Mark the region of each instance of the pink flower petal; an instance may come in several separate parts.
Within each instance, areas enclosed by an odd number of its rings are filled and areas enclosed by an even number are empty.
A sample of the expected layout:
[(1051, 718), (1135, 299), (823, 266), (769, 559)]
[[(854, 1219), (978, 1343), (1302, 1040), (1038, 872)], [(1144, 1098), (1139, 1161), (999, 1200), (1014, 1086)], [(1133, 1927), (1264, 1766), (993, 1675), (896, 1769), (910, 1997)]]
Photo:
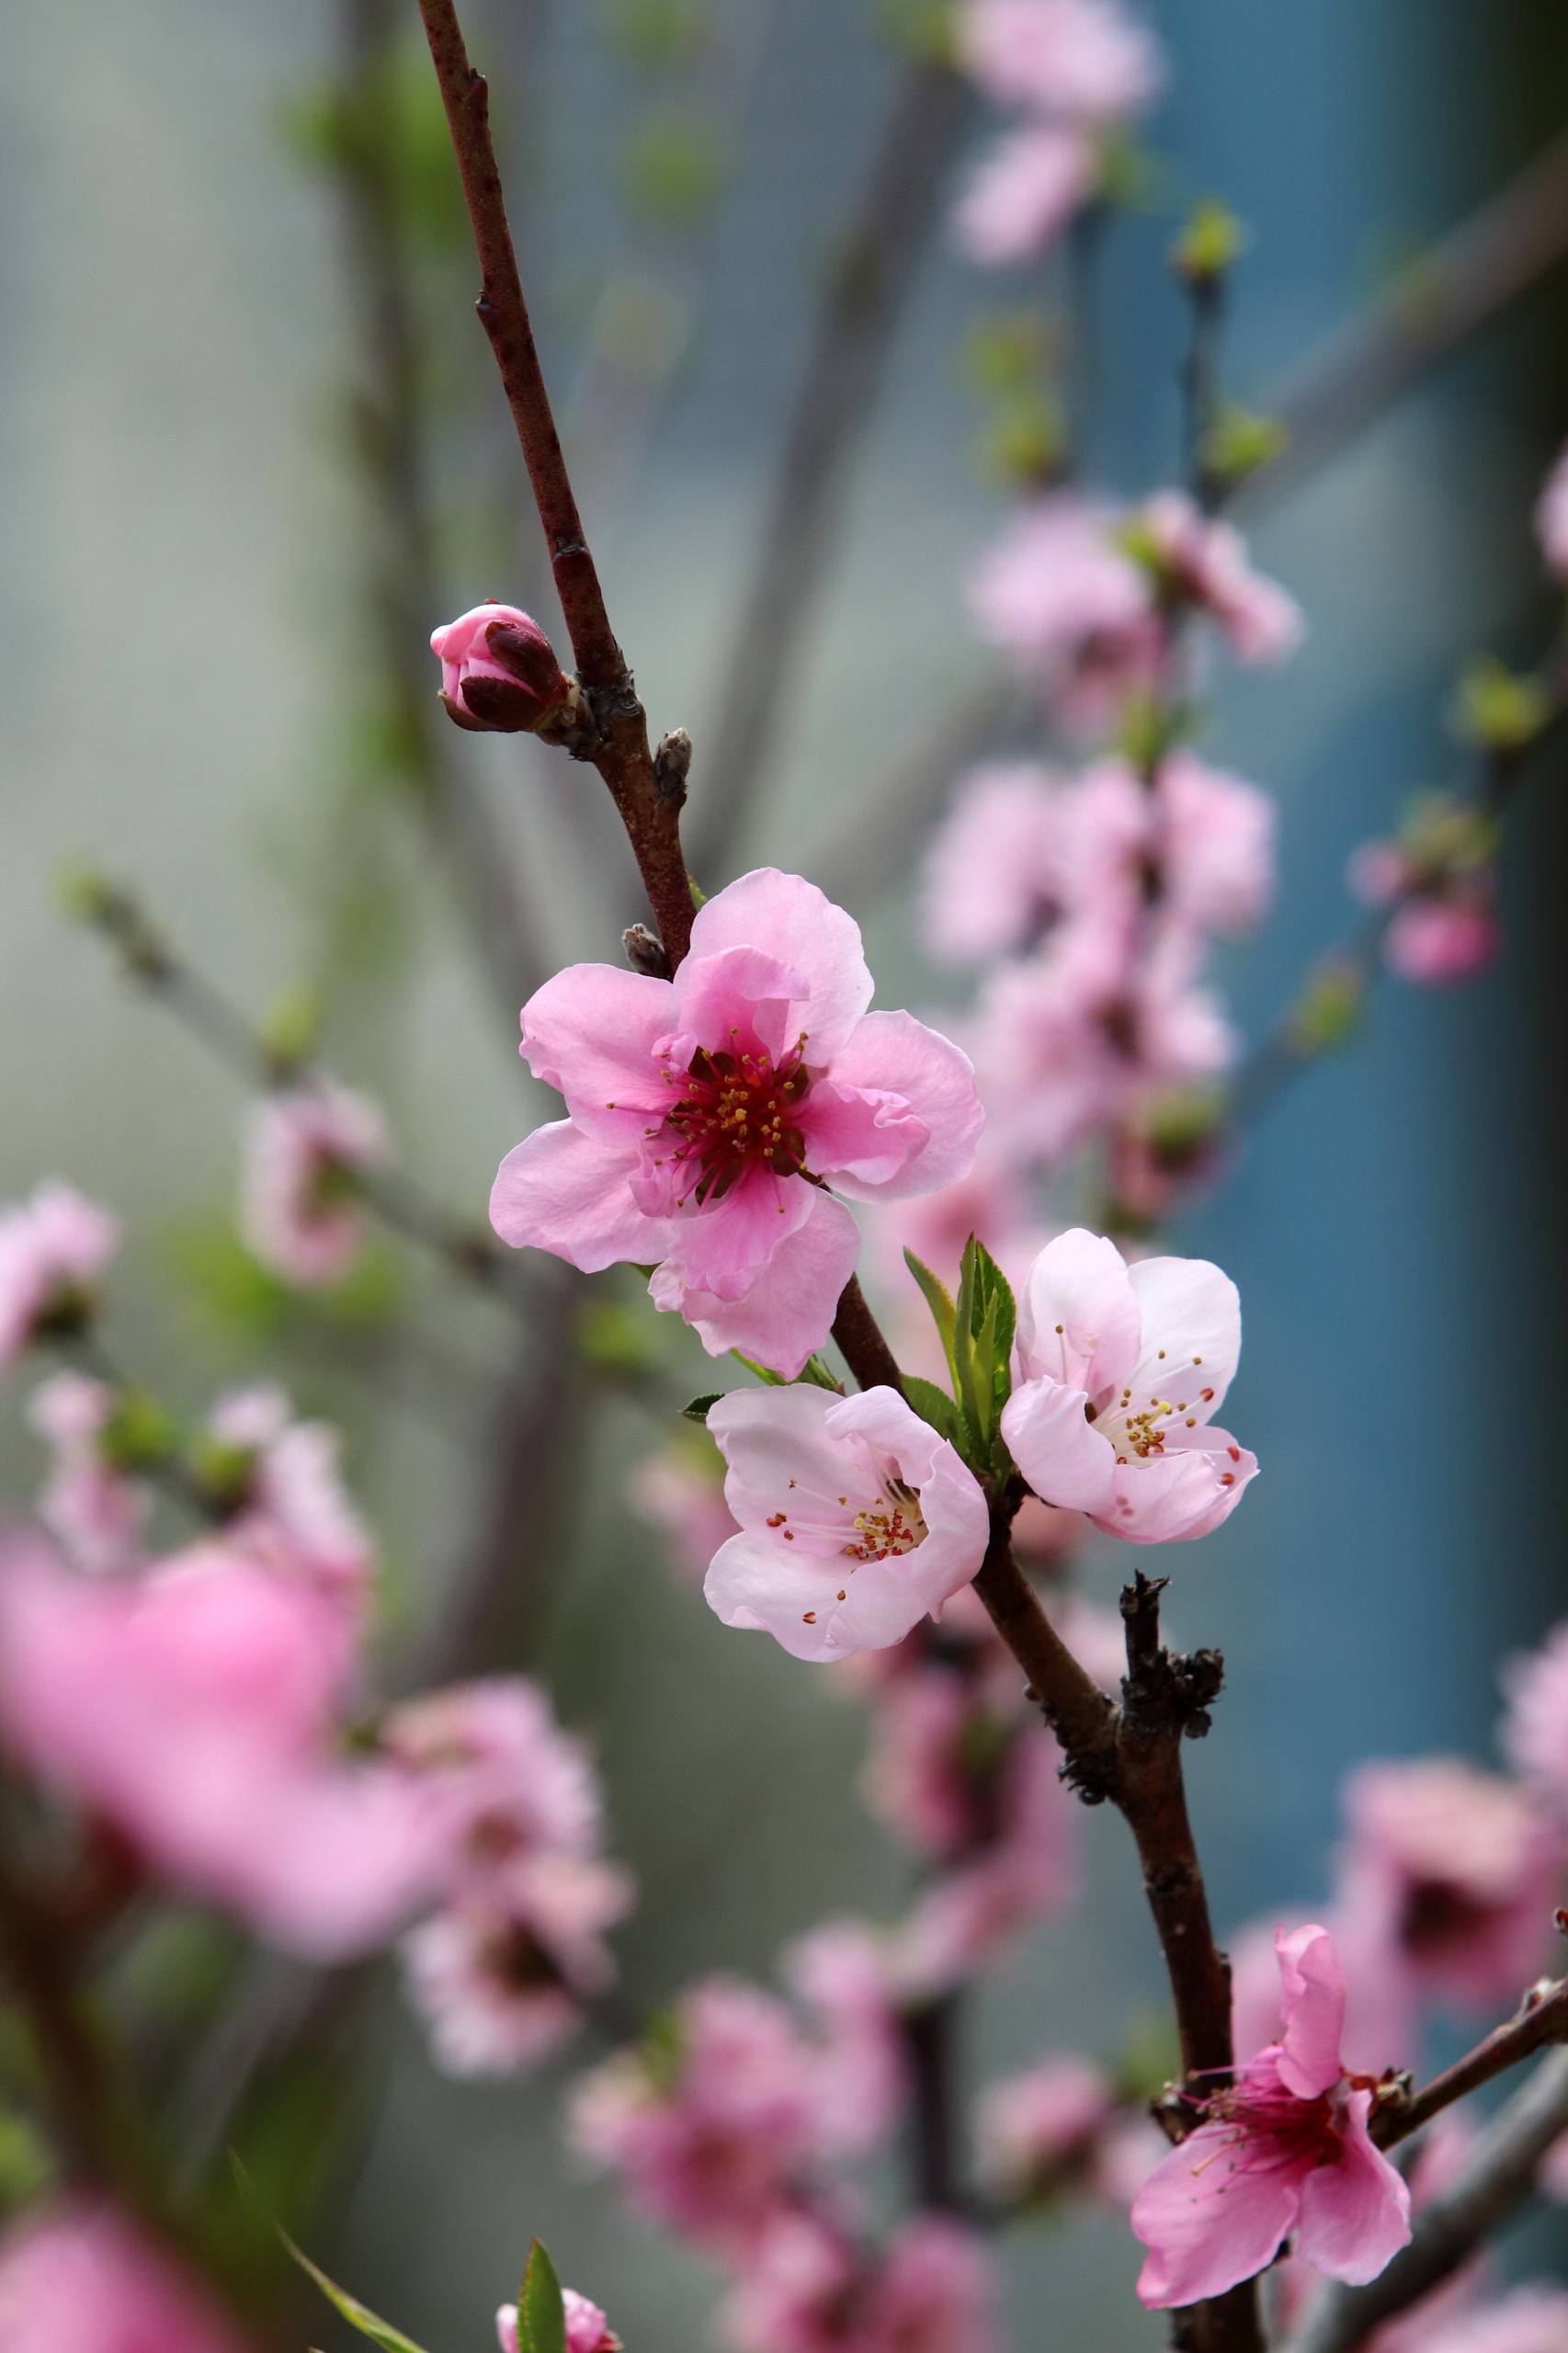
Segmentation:
[(984, 1122), (971, 1060), (947, 1038), (903, 1011), (871, 1012), (858, 1024), (833, 1063), (835, 1084), (900, 1101), (920, 1131), (900, 1165), (884, 1176), (844, 1162), (823, 1162), (822, 1168), (853, 1199), (891, 1199), (939, 1188), (968, 1175)]
[[(772, 869), (761, 869), (744, 875), (706, 903), (694, 920), (688, 962), (735, 948), (759, 948), (804, 977), (805, 992), (790, 1006), (790, 1036), (804, 1029), (809, 1038), (808, 1062), (819, 1066), (834, 1058), (871, 1001), (872, 980), (865, 961), (858, 925), (810, 881)], [(678, 997), (686, 965), (676, 983)]]
[(1239, 1360), (1241, 1343), (1240, 1301), (1234, 1283), (1210, 1262), (1176, 1257), (1149, 1258), (1131, 1265), (1126, 1273), (1142, 1317), (1142, 1344), (1135, 1367), (1128, 1377), (1139, 1404), (1147, 1394), (1179, 1400), (1199, 1423), (1206, 1423), (1222, 1403)]
[(574, 1122), (601, 1142), (633, 1147), (666, 1112), (670, 1090), (663, 1082), (654, 1046), (671, 1026), (674, 995), (670, 983), (603, 964), (578, 964), (560, 972), (535, 992), (521, 1010), (522, 1052), (535, 1076), (562, 1094)]
[(1009, 1449), (1037, 1495), (1051, 1505), (1105, 1518), (1116, 1510), (1117, 1468), (1112, 1447), (1087, 1421), (1085, 1392), (1043, 1378), (1026, 1382), (1013, 1392), (1002, 1413), (1002, 1432)]
[(1139, 1302), (1128, 1269), (1113, 1242), (1075, 1227), (1056, 1237), (1036, 1258), (1024, 1286), (1019, 1316), (1019, 1355), (1026, 1376), (1040, 1376), (1092, 1395), (1126, 1382), (1139, 1353), (1140, 1338)]
[(1326, 2091), (1343, 2074), (1341, 2052), (1346, 2005), (1345, 1983), (1329, 1930), (1312, 1923), (1290, 1933), (1278, 1929), (1275, 1940), (1281, 1983), (1284, 2028), (1279, 2045), (1279, 2075), (1289, 2089), (1301, 2098), (1311, 2098)]
[(785, 1238), (743, 1297), (730, 1301), (686, 1284), (677, 1267), (661, 1265), (649, 1286), (656, 1305), (681, 1313), (698, 1333), (710, 1355), (720, 1356), (734, 1348), (793, 1380), (812, 1355), (826, 1344), (843, 1289), (853, 1273), (859, 1251), (859, 1233), (848, 1210), (826, 1194), (807, 1189), (811, 1206), (805, 1222)]
[(1138, 2281), (1137, 2293), (1147, 2309), (1168, 2309), (1207, 2300), (1256, 2275), (1270, 2263), (1296, 2219), (1301, 2197), (1295, 2175), (1267, 2164), (1251, 2165), (1248, 2151), (1233, 2124), (1218, 2122), (1200, 2127), (1162, 2161), (1139, 2191), (1130, 2213), (1132, 2232), (1150, 2250)]
[(1411, 2236), (1409, 2187), (1392, 2163), (1371, 2144), (1367, 2127), (1370, 2093), (1356, 2090), (1348, 2095), (1340, 2132), (1341, 2154), (1338, 2163), (1320, 2165), (1310, 2171), (1301, 2186), (1297, 2248), (1302, 2259), (1330, 2278), (1359, 2286), (1377, 2277)]
[(503, 1159), (491, 1194), (490, 1215), (494, 1231), (508, 1245), (540, 1247), (589, 1273), (622, 1261), (647, 1262), (662, 1258), (669, 1245), (670, 1221), (643, 1214), (630, 1188), (636, 1155), (597, 1142), (569, 1120), (546, 1124), (527, 1137)]

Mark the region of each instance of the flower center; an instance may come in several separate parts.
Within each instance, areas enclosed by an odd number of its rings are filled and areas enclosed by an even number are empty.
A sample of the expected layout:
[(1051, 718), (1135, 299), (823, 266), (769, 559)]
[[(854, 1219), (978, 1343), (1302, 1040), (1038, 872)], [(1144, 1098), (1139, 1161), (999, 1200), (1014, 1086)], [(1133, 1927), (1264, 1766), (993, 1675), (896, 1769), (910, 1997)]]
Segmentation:
[(695, 1197), (699, 1206), (724, 1197), (748, 1170), (761, 1166), (780, 1176), (804, 1174), (805, 1139), (796, 1118), (812, 1081), (802, 1061), (805, 1032), (776, 1063), (767, 1050), (697, 1050), (684, 1074), (665, 1068), (665, 1084), (681, 1091), (666, 1120), (680, 1142), (673, 1161), (684, 1170), (679, 1205)]
[(846, 1555), (858, 1561), (879, 1561), (906, 1555), (924, 1541), (928, 1532), (915, 1491), (899, 1481), (889, 1481), (884, 1489), (884, 1502), (859, 1509), (852, 1522), (856, 1539), (843, 1547)]

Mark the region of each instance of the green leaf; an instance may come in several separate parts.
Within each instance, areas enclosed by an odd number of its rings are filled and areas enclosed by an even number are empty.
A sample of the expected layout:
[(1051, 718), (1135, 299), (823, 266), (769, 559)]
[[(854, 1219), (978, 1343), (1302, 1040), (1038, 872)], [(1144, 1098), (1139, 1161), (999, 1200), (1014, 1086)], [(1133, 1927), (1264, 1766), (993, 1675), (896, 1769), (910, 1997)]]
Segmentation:
[(517, 2340), (519, 2353), (566, 2353), (565, 2319), (562, 2287), (549, 2254), (540, 2240), (532, 2240), (518, 2301)]
[(1008, 1280), (983, 1244), (971, 1233), (960, 1261), (960, 1283), (955, 1315), (954, 1348), (956, 1390), (974, 1446), (973, 1468), (986, 1470), (998, 1436), (1000, 1412), (1011, 1392), (1011, 1354), (1016, 1326), (1016, 1304)]
[(961, 1452), (964, 1440), (963, 1424), (959, 1407), (951, 1397), (936, 1384), (917, 1376), (904, 1375), (903, 1387), (907, 1401), (915, 1412), (941, 1436)]
[(773, 1386), (789, 1385), (784, 1376), (743, 1354), (739, 1349), (733, 1349), (730, 1352), (737, 1361), (767, 1385)]
[(937, 1277), (907, 1246), (903, 1253), (905, 1265), (921, 1291), (933, 1316), (950, 1372), (957, 1379), (955, 1346), (956, 1308), (951, 1295)]
[(710, 1392), (692, 1399), (682, 1410), (682, 1418), (706, 1426), (709, 1412), (725, 1392)]
[[(823, 1388), (837, 1394), (843, 1394), (843, 1385), (819, 1356), (812, 1355), (796, 1378), (799, 1383)], [(737, 1348), (730, 1351), (736, 1360), (766, 1384), (771, 1386), (793, 1385), (789, 1378), (745, 1356)]]
[[(287, 2251), (351, 2327), (387, 2353), (424, 2353), (424, 2349), (338, 2286), (305, 2255), (287, 2233), (279, 2228), (278, 2234)], [(564, 2353), (563, 2329), (559, 2344)]]

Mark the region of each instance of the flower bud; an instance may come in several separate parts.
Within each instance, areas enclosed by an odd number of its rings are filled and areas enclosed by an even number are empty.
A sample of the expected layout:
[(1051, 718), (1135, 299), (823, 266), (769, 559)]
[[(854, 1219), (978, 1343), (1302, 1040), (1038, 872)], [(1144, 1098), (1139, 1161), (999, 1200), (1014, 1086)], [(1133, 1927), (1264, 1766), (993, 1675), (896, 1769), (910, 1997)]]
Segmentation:
[(532, 618), (520, 609), (491, 600), (433, 632), (430, 645), (443, 665), (440, 699), (452, 721), (472, 732), (557, 733), (575, 713), (579, 698), (576, 684), (562, 672), (550, 641)]

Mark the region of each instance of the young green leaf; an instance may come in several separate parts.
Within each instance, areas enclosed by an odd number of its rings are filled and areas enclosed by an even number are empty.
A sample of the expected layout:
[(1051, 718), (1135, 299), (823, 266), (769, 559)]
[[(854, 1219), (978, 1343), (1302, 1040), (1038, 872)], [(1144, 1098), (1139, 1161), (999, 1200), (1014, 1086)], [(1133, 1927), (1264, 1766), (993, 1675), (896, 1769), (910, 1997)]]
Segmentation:
[(956, 1380), (955, 1341), (956, 1308), (952, 1296), (937, 1277), (906, 1246), (903, 1253), (905, 1265), (920, 1290), (932, 1314), (950, 1372)]
[(917, 1376), (904, 1375), (903, 1389), (908, 1403), (915, 1414), (962, 1453), (964, 1446), (964, 1431), (960, 1410), (954, 1400), (936, 1384)]
[(291, 2257), (315, 2283), (324, 2296), (349, 2325), (386, 2353), (424, 2353), (421, 2347), (341, 2288), (315, 2265), (281, 2228), (278, 2234)]
[(692, 1399), (682, 1410), (683, 1418), (706, 1426), (709, 1412), (725, 1392), (708, 1392)]
[(518, 2353), (566, 2353), (565, 2317), (562, 2287), (551, 2260), (541, 2241), (532, 2240), (518, 2300), (517, 2337)]
[(760, 1363), (747, 1357), (737, 1348), (731, 1351), (732, 1356), (747, 1370), (752, 1372), (766, 1385), (774, 1386), (789, 1385), (783, 1376)]

